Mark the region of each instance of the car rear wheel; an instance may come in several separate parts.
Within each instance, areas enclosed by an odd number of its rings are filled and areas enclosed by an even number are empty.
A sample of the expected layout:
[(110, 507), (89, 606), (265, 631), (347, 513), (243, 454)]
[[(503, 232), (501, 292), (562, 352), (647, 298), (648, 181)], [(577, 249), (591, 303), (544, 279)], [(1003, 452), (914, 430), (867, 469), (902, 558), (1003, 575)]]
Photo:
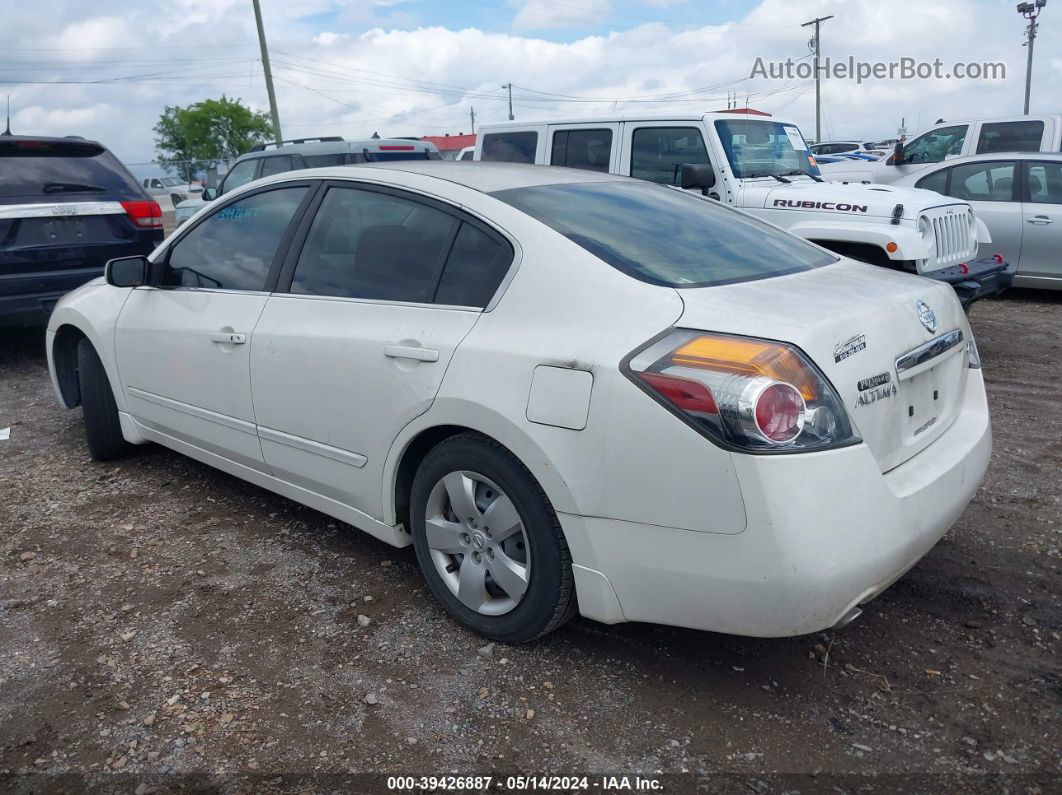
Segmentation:
[(112, 460), (129, 455), (134, 447), (125, 440), (122, 434), (116, 403), (104, 366), (92, 345), (87, 339), (81, 339), (77, 348), (78, 373), (87, 444), (91, 457), (98, 461)]
[(412, 532), (417, 559), (431, 590), (451, 616), (474, 631), (500, 642), (519, 643), (533, 640), (558, 628), (575, 614), (576, 604), (570, 553), (555, 514), (541, 488), (527, 469), (504, 447), (473, 433), (449, 438), (428, 453), (415, 475), (410, 502)]

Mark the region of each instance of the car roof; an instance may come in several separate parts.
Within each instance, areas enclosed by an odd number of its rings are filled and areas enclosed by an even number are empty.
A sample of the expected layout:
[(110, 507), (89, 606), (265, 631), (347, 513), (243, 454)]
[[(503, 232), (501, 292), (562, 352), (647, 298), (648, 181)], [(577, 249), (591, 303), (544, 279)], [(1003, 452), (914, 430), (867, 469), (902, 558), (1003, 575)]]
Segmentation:
[(619, 122), (697, 121), (726, 120), (753, 121), (762, 121), (792, 125), (793, 123), (783, 117), (763, 116), (752, 114), (721, 111), (703, 112), (651, 113), (634, 111), (624, 111), (593, 117), (573, 117), (535, 120), (526, 122), (508, 121), (482, 125), (481, 133), (491, 132), (506, 129), (520, 130), (528, 128), (556, 125), (589, 124), (605, 124)]
[(512, 163), (441, 160), (425, 161), (411, 160), (407, 161), (394, 161), (333, 168), (320, 170), (334, 171), (339, 175), (349, 176), (351, 170), (397, 171), (422, 175), (447, 181), (485, 193), (525, 187), (560, 184), (639, 181), (626, 177), (593, 171), (553, 166)]
[(998, 152), (990, 152), (950, 158), (930, 165), (942, 167), (966, 163), (1000, 160), (1032, 160), (1062, 162), (1062, 153), (1044, 152), (1013, 152), (1002, 151)]

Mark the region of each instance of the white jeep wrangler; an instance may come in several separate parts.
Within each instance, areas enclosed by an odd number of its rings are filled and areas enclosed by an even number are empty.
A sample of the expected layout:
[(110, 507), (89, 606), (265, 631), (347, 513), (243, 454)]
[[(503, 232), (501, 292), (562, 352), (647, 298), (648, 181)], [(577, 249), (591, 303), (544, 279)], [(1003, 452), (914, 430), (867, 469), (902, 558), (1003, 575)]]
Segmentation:
[(1012, 282), (1012, 269), (997, 256), (975, 260), (979, 245), (991, 241), (986, 225), (974, 216), (969, 204), (931, 191), (865, 183), (825, 182), (797, 125), (758, 114), (721, 112), (695, 115), (648, 116), (643, 114), (548, 122), (484, 125), (476, 145), (475, 160), (519, 162), (566, 166), (631, 176), (681, 188), (700, 190), (704, 195), (750, 212), (785, 229), (843, 255), (873, 264), (905, 270), (952, 283), (965, 307), (983, 295), (998, 294)]

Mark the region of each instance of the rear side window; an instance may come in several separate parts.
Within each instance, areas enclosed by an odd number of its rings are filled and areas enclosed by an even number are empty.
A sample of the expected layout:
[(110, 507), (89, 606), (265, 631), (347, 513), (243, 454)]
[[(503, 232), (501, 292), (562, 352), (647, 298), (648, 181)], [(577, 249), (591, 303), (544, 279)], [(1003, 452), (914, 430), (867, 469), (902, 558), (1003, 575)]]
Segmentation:
[(293, 170), (293, 161), (291, 155), (283, 155), (279, 156), (268, 157), (263, 159), (262, 167), (260, 177), (264, 177), (287, 172)]
[(381, 192), (335, 187), (329, 190), (315, 217), (298, 260), (290, 289), (291, 293), (422, 303), (431, 303), (442, 261), (451, 242), (457, 220), (445, 212), (424, 204)]
[(1027, 196), (1025, 200), (1033, 203), (1062, 204), (1062, 163), (1056, 162), (1027, 162), (1026, 183)]
[(948, 192), (953, 197), (969, 201), (984, 201), (1005, 202), (1013, 200), (1015, 168), (1014, 162), (990, 162), (988, 163), (972, 163), (951, 168)]
[(918, 188), (930, 190), (946, 195), (947, 190), (946, 186), (948, 169), (940, 169), (934, 173), (917, 181), (916, 186)]
[(484, 134), (481, 159), (487, 161), (523, 163), (534, 164), (538, 133), (531, 131), (517, 132), (508, 132)]
[(513, 258), (513, 251), (509, 243), (486, 233), (468, 222), (462, 224), (451, 250), (435, 298), (435, 303), (447, 305), (485, 307), (490, 301), (507, 272)]
[(632, 137), (631, 176), (666, 185), (679, 185), (680, 166), (684, 164), (711, 164), (700, 130), (696, 128), (653, 128), (636, 129)]
[(81, 200), (93, 195), (124, 199), (142, 199), (142, 188), (120, 162), (105, 148), (95, 143), (71, 141), (5, 140), (0, 136), (0, 198), (33, 197), (50, 196), (61, 202), (64, 196), (77, 195)]
[(632, 180), (620, 182), (577, 183), (512, 189), (490, 194), (547, 225), (608, 264), (641, 281), (669, 287), (703, 287), (758, 279), (803, 271), (837, 261), (835, 257), (806, 242), (710, 200), (662, 186)]
[(1044, 122), (1036, 120), (989, 123), (982, 124), (977, 147), (977, 153), (1010, 152), (1035, 152), (1040, 151), (1044, 128)]
[(612, 131), (608, 129), (580, 130), (563, 130), (554, 132), (552, 145), (551, 160), (552, 165), (597, 171), (607, 173), (609, 169), (612, 141)]
[(163, 286), (259, 291), (263, 291), (280, 242), (308, 189), (304, 187), (291, 187), (258, 193), (238, 200), (217, 211), (198, 224), (172, 248), (161, 282)]
[(336, 154), (303, 155), (304, 162), (307, 168), (327, 167), (346, 164), (347, 153), (334, 153)]

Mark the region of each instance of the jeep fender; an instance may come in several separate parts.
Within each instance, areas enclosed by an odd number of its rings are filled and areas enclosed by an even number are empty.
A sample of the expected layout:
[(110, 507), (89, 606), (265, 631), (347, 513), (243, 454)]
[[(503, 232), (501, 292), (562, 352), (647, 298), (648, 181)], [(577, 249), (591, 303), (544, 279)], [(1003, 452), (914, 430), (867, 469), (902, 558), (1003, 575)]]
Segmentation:
[(987, 226), (981, 219), (975, 216), (974, 218), (975, 226), (976, 239), (979, 244), (991, 243), (992, 239)]
[[(908, 261), (931, 258), (933, 249), (932, 241), (924, 239), (916, 230), (910, 227), (883, 223), (841, 223), (831, 224), (826, 219), (799, 221), (786, 229), (790, 232), (808, 240), (860, 243), (878, 247), (893, 261)], [(885, 247), (890, 242), (895, 243), (897, 247), (895, 251), (889, 252)]]

